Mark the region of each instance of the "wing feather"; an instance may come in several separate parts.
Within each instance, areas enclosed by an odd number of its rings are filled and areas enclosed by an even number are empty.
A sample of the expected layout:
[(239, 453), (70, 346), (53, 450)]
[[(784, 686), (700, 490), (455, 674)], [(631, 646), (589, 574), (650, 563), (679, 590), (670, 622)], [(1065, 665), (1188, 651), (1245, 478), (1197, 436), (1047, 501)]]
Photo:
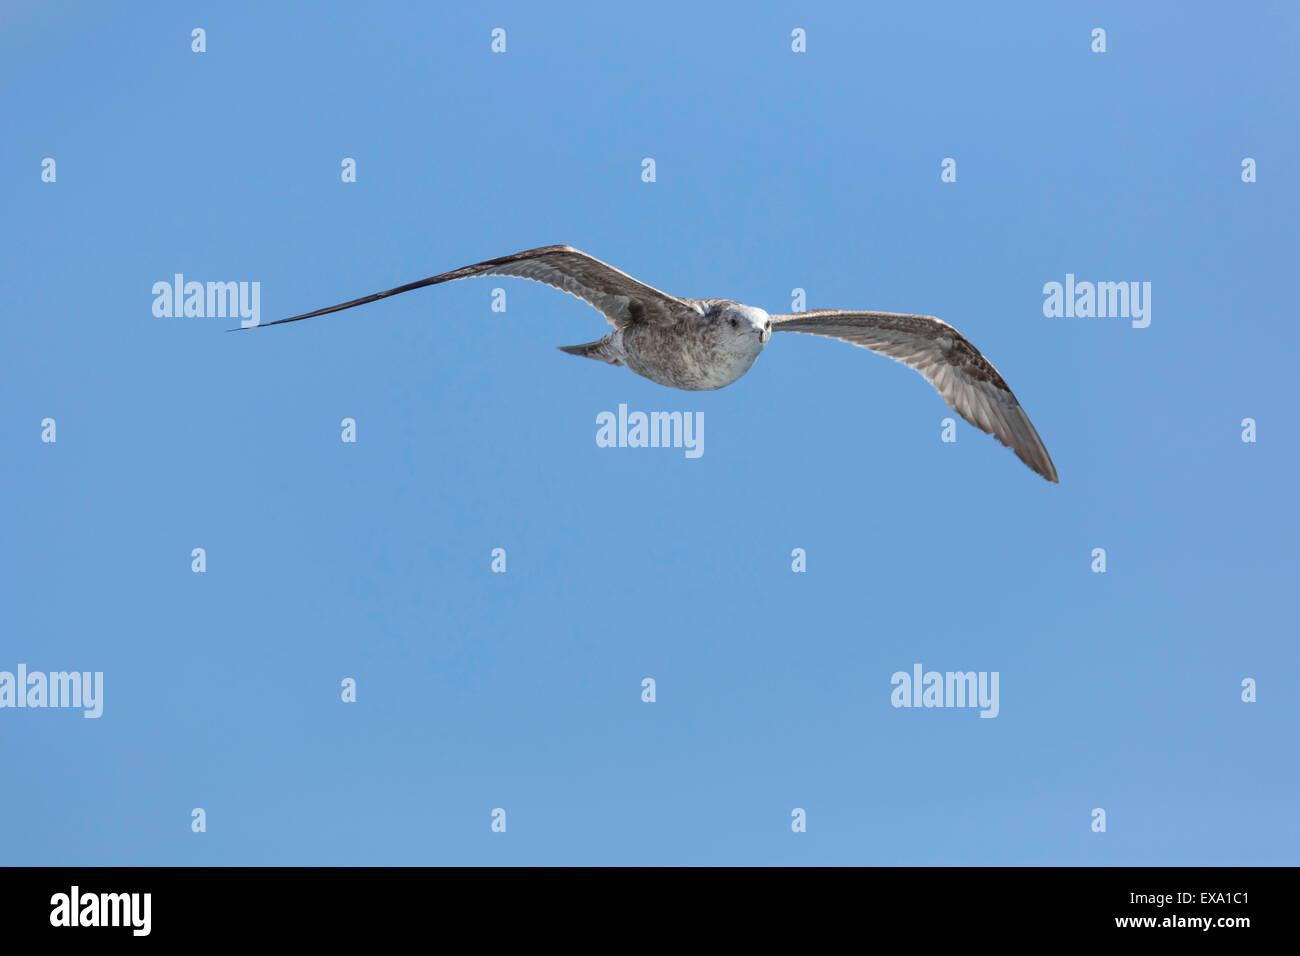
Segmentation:
[(351, 301), (258, 326), (263, 327), (297, 321), (347, 309), (423, 287), (464, 278), (493, 275), (519, 277), (541, 282), (576, 296), (599, 310), (611, 323), (620, 328), (641, 323), (670, 324), (674, 314), (684, 308), (695, 308), (692, 304), (654, 289), (613, 267), (569, 246), (557, 245), (538, 248), (488, 260)]
[(892, 313), (830, 310), (771, 316), (773, 331), (800, 332), (838, 339), (885, 355), (918, 371), (936, 389), (947, 405), (980, 430), (995, 436), (1001, 443), (1011, 448), (1024, 463), (1050, 482), (1058, 482), (1057, 472), (1041, 439), (1009, 387), (991, 363), (956, 329), (935, 317)]

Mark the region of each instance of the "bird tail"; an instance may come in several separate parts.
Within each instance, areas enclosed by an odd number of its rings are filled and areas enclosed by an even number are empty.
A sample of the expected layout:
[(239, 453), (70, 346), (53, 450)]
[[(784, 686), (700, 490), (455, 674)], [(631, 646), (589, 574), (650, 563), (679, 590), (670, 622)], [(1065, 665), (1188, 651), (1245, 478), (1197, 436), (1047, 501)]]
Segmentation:
[(623, 363), (610, 347), (609, 337), (605, 337), (597, 341), (579, 345), (558, 347), (561, 351), (578, 356), (606, 362), (613, 365), (622, 365)]

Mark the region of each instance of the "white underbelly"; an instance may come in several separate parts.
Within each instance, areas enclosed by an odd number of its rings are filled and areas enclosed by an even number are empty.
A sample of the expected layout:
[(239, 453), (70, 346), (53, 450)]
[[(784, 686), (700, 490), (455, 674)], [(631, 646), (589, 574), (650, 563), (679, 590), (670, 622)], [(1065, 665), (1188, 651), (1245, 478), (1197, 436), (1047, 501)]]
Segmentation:
[(761, 346), (749, 352), (738, 353), (704, 348), (694, 343), (667, 339), (664, 335), (652, 336), (627, 335), (618, 337), (624, 363), (631, 371), (665, 386), (687, 390), (713, 390), (727, 386), (743, 376), (752, 366), (761, 350)]

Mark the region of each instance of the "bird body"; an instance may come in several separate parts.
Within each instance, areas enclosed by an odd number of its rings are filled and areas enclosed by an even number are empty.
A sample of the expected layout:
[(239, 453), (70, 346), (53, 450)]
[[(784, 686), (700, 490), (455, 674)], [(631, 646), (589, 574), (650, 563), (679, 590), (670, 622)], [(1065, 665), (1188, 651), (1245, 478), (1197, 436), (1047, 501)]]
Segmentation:
[(724, 299), (691, 299), (667, 295), (570, 246), (547, 246), (479, 263), (345, 303), (267, 324), (277, 325), (343, 310), (407, 291), (460, 278), (494, 275), (535, 279), (577, 296), (601, 311), (614, 328), (604, 338), (582, 345), (560, 347), (564, 352), (618, 365), (665, 386), (686, 390), (711, 390), (728, 386), (749, 371), (775, 331), (804, 333), (837, 339), (884, 354), (915, 369), (930, 382), (947, 404), (968, 421), (1013, 449), (1028, 466), (1049, 481), (1057, 482), (1057, 472), (1038, 434), (1000, 374), (960, 332), (933, 316), (828, 309), (773, 316), (761, 309)]
[(671, 307), (671, 322), (666, 324), (636, 323), (616, 328), (601, 340), (582, 346), (560, 347), (563, 351), (625, 366), (635, 373), (663, 385), (684, 390), (715, 390), (735, 382), (750, 369), (770, 338), (771, 322), (767, 312), (725, 300), (685, 300), (683, 305)]

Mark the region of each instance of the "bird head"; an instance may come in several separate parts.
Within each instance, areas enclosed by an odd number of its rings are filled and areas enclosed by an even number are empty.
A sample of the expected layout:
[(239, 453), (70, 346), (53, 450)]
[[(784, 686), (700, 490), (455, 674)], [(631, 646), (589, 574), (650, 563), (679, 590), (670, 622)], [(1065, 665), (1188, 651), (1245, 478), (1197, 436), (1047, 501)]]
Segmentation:
[(761, 351), (771, 337), (771, 318), (763, 309), (736, 303), (720, 303), (705, 316), (716, 326), (720, 338), (738, 351)]

